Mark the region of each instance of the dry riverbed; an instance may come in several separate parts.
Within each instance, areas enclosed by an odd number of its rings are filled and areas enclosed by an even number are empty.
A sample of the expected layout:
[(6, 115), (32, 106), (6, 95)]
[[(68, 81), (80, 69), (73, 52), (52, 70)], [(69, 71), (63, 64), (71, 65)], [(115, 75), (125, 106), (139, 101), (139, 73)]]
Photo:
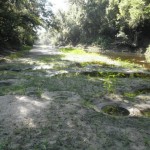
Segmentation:
[(81, 50), (67, 49), (63, 49), (59, 50), (51, 47), (41, 46), (33, 48), (30, 52), (23, 57), (14, 59), (6, 57), (2, 59), (0, 66), (0, 150), (85, 150), (146, 150), (150, 149), (150, 72), (142, 67), (128, 62), (123, 62), (120, 60), (114, 60), (97, 54), (87, 53)]

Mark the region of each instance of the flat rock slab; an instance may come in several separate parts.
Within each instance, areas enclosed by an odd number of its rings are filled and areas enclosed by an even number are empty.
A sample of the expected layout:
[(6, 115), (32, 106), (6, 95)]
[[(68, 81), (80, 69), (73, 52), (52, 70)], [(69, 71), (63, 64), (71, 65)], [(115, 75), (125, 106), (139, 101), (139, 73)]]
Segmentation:
[(47, 55), (47, 56), (50, 55), (58, 55), (62, 54), (57, 48), (50, 46), (45, 46), (43, 45), (39, 46), (41, 45), (36, 46), (36, 44), (30, 52), (29, 55), (30, 57), (34, 57), (34, 58), (38, 56)]
[(106, 106), (117, 106), (125, 109), (129, 111), (129, 115), (127, 116), (142, 116), (141, 112), (140, 111), (140, 110), (135, 107), (132, 106), (132, 105), (120, 102), (121, 103), (117, 102), (105, 102), (107, 103), (102, 103), (98, 104), (95, 108), (97, 109), (94, 109), (98, 112), (103, 112), (103, 110), (102, 109)]
[(34, 68), (30, 66), (28, 67), (20, 67), (6, 66), (1, 66), (0, 69), (0, 71), (10, 71), (19, 72), (27, 70), (32, 70)]
[(6, 127), (8, 131), (10, 128), (10, 132), (12, 128), (20, 127), (24, 125), (26, 125), (30, 127), (35, 127), (40, 124), (41, 124), (46, 121), (45, 113), (50, 103), (50, 101), (40, 101), (39, 99), (33, 98), (26, 96), (8, 95), (5, 96), (0, 96), (0, 124), (5, 127)]
[[(4, 131), (10, 130), (8, 131), (10, 132), (15, 128), (20, 128), (26, 126), (34, 128), (47, 124), (48, 120), (47, 119), (47, 113), (48, 115), (50, 110), (49, 109), (53, 106), (54, 109), (55, 108), (54, 112), (57, 111), (57, 106), (62, 113), (63, 111), (65, 116), (65, 112), (70, 112), (79, 110), (80, 106), (79, 107), (79, 102), (82, 98), (77, 94), (73, 92), (61, 91), (57, 91), (59, 92), (44, 92), (41, 97), (43, 97), (41, 99), (34, 97), (24, 96), (12, 95), (0, 96), (0, 126), (2, 126)], [(62, 108), (62, 104), (64, 105)], [(49, 114), (51, 115), (53, 115), (54, 114)]]
[(64, 102), (80, 102), (81, 100), (80, 94), (79, 96), (78, 94), (74, 92), (64, 91), (57, 91), (55, 92), (44, 92), (41, 96), (41, 98), (48, 100), (52, 101), (50, 100), (52, 100)]

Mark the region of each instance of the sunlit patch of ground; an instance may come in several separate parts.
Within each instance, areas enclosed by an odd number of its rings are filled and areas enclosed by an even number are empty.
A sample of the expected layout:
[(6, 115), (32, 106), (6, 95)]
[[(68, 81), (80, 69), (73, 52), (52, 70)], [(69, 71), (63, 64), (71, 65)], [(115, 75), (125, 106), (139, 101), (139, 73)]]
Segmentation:
[(141, 66), (137, 64), (132, 63), (128, 61), (121, 61), (121, 59), (114, 60), (110, 58), (109, 58), (106, 56), (95, 53), (90, 53), (83, 51), (85, 50), (80, 49), (66, 48), (67, 49), (63, 48), (65, 49), (60, 49), (63, 53), (64, 51), (65, 58), (64, 56), (63, 60), (67, 60), (81, 63), (91, 63), (92, 65), (92, 61), (95, 65), (97, 61), (97, 64), (101, 63), (102, 64), (113, 65), (117, 67), (118, 66), (128, 68), (132, 68), (132, 69), (136, 67), (142, 68), (141, 67)]
[[(150, 120), (147, 110), (150, 108), (150, 94), (149, 96), (150, 83), (149, 76), (135, 76), (120, 76), (115, 72), (119, 71), (124, 73), (126, 70), (133, 71), (134, 67), (129, 67), (132, 65), (124, 65), (119, 66), (120, 60), (116, 61), (110, 59), (97, 54), (93, 54), (87, 53), (79, 49), (70, 52), (68, 49), (62, 52), (56, 51), (51, 47), (42, 47), (36, 47), (27, 55), (23, 58), (15, 59), (2, 63), (0, 69), (0, 120), (0, 150), (10, 149), (13, 150), (24, 150), (28, 149), (35, 150), (55, 149), (74, 150), (84, 150), (82, 149), (93, 150), (99, 149), (106, 150), (112, 149), (119, 150), (123, 149), (142, 150), (149, 149), (150, 145), (150, 126), (149, 128)], [(122, 106), (131, 111), (134, 110), (139, 110), (131, 115), (118, 117), (107, 115), (101, 111), (101, 105), (112, 103)], [(146, 115), (141, 114), (146, 111)], [(149, 72), (142, 72), (146, 74)], [(140, 67), (136, 70), (139, 71)]]

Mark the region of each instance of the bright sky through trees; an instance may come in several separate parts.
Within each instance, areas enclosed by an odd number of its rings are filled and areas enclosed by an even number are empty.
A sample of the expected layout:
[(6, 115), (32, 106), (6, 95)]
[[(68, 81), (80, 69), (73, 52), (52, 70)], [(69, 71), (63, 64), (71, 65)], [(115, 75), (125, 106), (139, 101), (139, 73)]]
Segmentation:
[[(59, 10), (64, 10), (64, 11), (68, 10), (68, 5), (67, 0), (48, 0), (53, 6), (51, 8), (53, 12), (54, 13), (55, 13)], [(42, 28), (38, 29), (38, 34), (40, 34), (46, 31), (45, 30), (45, 29), (41, 27)]]
[(53, 7), (54, 8), (52, 8), (54, 12), (55, 12), (60, 9), (60, 10), (64, 10), (64, 11), (68, 9), (67, 0), (48, 0), (52, 3)]

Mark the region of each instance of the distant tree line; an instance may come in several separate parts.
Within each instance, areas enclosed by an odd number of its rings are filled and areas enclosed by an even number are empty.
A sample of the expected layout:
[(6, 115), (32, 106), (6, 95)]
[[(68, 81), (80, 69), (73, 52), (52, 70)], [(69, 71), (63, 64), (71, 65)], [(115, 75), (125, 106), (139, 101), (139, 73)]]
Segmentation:
[(51, 9), (47, 9), (46, 6), (48, 4), (47, 0), (1, 0), (0, 3), (0, 46), (3, 47), (11, 47), (18, 48), (22, 46), (23, 45), (33, 45), (34, 41), (37, 37), (36, 35), (37, 29), (40, 26), (45, 26), (45, 24), (50, 25), (51, 21), (51, 18), (52, 14)]
[(105, 47), (110, 43), (121, 44), (127, 45), (133, 47), (138, 47), (144, 44), (144, 38), (150, 38), (150, 0), (68, 0), (70, 4), (69, 11), (65, 12), (59, 11), (55, 17), (54, 21), (56, 25), (55, 24), (55, 28), (50, 28), (52, 40), (54, 44), (62, 45), (71, 44), (75, 45), (80, 43), (83, 44), (92, 44), (92, 43), (104, 46)]
[(0, 0), (0, 47), (20, 47), (23, 45), (32, 45), (37, 37), (37, 30), (39, 26), (47, 27), (49, 35), (46, 35), (46, 44), (51, 39), (52, 44), (61, 45), (65, 45), (70, 44), (74, 45), (79, 44), (92, 44), (101, 45), (102, 47), (106, 47), (111, 44), (122, 45), (126, 45), (135, 48), (141, 46), (148, 46), (148, 42), (146, 43), (150, 37), (150, 0), (69, 0), (69, 10), (65, 12), (61, 11), (54, 15), (51, 10), (51, 6), (48, 4), (48, 0)]

